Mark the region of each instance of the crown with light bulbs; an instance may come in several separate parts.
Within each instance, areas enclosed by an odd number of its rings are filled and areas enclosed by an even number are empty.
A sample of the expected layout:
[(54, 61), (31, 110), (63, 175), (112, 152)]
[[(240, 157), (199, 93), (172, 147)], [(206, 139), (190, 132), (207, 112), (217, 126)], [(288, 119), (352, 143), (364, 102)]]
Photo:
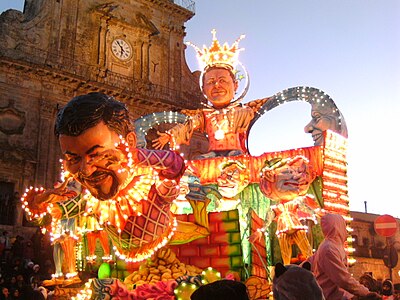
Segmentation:
[(211, 46), (208, 48), (204, 45), (202, 50), (191, 42), (186, 42), (186, 44), (192, 46), (196, 50), (197, 54), (197, 58), (200, 68), (204, 70), (214, 66), (227, 68), (233, 71), (236, 67), (239, 62), (239, 53), (245, 49), (243, 48), (239, 48), (239, 43), (246, 35), (241, 35), (230, 47), (227, 42), (221, 46), (216, 36), (216, 31), (214, 28), (211, 32), (213, 36), (213, 40)]

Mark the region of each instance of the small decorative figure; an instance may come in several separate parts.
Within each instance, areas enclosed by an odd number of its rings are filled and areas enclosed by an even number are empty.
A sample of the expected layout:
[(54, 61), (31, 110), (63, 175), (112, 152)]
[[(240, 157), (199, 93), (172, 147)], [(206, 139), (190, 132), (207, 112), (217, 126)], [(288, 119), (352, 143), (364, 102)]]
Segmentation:
[(87, 242), (89, 255), (86, 257), (87, 263), (92, 264), (96, 262), (97, 256), (95, 255), (96, 245), (96, 241), (99, 240), (103, 250), (103, 255), (102, 260), (107, 263), (112, 261), (111, 249), (110, 248), (108, 236), (107, 232), (100, 226), (95, 217), (91, 216), (83, 217), (84, 221), (84, 231), (86, 235)]
[[(75, 208), (79, 206), (82, 199), (81, 187), (79, 183), (68, 178), (62, 184), (58, 183), (53, 189), (49, 189), (45, 191), (43, 189), (36, 191), (32, 189), (26, 192), (21, 200), (29, 202), (29, 212), (34, 215), (31, 219), (41, 220), (47, 216), (43, 212), (48, 212), (51, 217), (51, 224), (48, 228), (50, 232), (51, 239), (53, 246), (53, 256), (56, 273), (52, 274), (52, 279), (43, 281), (43, 286), (62, 285), (69, 285), (81, 282), (76, 267), (76, 253), (75, 248), (76, 244), (81, 237), (77, 227), (78, 216), (72, 217), (68, 216)], [(63, 263), (65, 263), (66, 272), (63, 271)], [(63, 217), (61, 217), (60, 211), (63, 211)]]
[(260, 238), (275, 218), (277, 225), (276, 234), (278, 237), (283, 263), (286, 265), (290, 264), (292, 253), (292, 244), (296, 243), (304, 256), (308, 257), (312, 255), (312, 249), (306, 235), (307, 227), (301, 223), (298, 214), (300, 210), (304, 210), (313, 216), (314, 211), (307, 206), (305, 196), (309, 187), (315, 176), (308, 163), (308, 159), (303, 156), (296, 156), (296, 157), (284, 159), (278, 158), (267, 161), (265, 167), (261, 170), (260, 188), (264, 195), (277, 202), (267, 214), (264, 228), (259, 229), (255, 234), (250, 237), (250, 241)]

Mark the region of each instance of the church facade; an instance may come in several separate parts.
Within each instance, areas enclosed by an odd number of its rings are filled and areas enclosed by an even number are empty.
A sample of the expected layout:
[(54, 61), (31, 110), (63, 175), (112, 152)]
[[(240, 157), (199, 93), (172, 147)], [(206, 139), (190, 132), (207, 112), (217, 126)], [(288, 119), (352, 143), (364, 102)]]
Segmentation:
[(102, 92), (127, 104), (134, 119), (152, 112), (173, 111), (199, 108), (204, 99), (198, 85), (198, 73), (192, 73), (186, 64), (184, 39), (185, 35), (184, 23), (194, 16), (194, 2), (190, 0), (176, 2), (169, 0), (139, 0), (106, 2), (97, 0), (80, 1), (76, 0), (53, 1), (49, 0), (26, 0), (23, 12), (12, 10), (5, 11), (0, 17), (0, 102), (0, 211), (3, 226), (22, 225), (22, 215), (20, 207), (16, 205), (25, 188), (32, 186), (51, 187), (59, 179), (61, 154), (57, 140), (53, 133), (54, 121), (58, 109), (75, 96), (95, 91)]

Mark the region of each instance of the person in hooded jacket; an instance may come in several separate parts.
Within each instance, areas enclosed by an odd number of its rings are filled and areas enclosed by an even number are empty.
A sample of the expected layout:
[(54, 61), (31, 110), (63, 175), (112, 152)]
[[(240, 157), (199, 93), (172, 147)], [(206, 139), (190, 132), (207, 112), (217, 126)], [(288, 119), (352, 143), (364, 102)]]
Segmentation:
[(394, 300), (395, 298), (393, 294), (394, 294), (394, 286), (391, 280), (387, 279), (383, 281), (382, 286), (382, 290), (381, 295), (382, 293), (382, 299), (387, 300)]
[(308, 259), (312, 266), (312, 270), (318, 283), (322, 288), (325, 298), (331, 300), (340, 300), (351, 299), (355, 296), (366, 297), (362, 299), (380, 299), (379, 294), (370, 291), (356, 280), (349, 272), (347, 268), (347, 255), (344, 246), (347, 236), (346, 223), (343, 217), (337, 214), (326, 214), (321, 219), (321, 226), (324, 238), (317, 251), (313, 256)]

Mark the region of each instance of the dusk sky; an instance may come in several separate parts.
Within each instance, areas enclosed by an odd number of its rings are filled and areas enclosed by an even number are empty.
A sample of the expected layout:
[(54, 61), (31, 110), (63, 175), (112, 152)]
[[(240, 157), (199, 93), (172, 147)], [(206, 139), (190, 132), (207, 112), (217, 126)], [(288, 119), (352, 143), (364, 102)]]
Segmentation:
[[(398, 148), (400, 144), (399, 124), (400, 108), (400, 2), (396, 0), (342, 0), (328, 1), (306, 0), (251, 0), (247, 1), (229, 0), (200, 0), (196, 2), (196, 15), (186, 23), (186, 41), (190, 41), (200, 47), (204, 44), (209, 46), (212, 39), (211, 30), (215, 27), (219, 41), (230, 44), (242, 34), (247, 36), (239, 45), (245, 49), (240, 55), (240, 61), (248, 70), (250, 77), (250, 88), (244, 102), (273, 95), (284, 89), (297, 86), (308, 86), (320, 89), (332, 97), (345, 118), (349, 133), (348, 165), (350, 210), (364, 211), (364, 201), (367, 201), (368, 212), (400, 217), (400, 194), (398, 190), (400, 165)], [(310, 120), (310, 104), (303, 102), (291, 102), (264, 114), (253, 127), (250, 137), (250, 151), (254, 156), (266, 152), (313, 146), (311, 135), (304, 133), (304, 127)], [(0, 0), (0, 12), (11, 7), (22, 11), (24, 0)], [(198, 69), (194, 50), (189, 46), (186, 51), (187, 62), (192, 71)]]

